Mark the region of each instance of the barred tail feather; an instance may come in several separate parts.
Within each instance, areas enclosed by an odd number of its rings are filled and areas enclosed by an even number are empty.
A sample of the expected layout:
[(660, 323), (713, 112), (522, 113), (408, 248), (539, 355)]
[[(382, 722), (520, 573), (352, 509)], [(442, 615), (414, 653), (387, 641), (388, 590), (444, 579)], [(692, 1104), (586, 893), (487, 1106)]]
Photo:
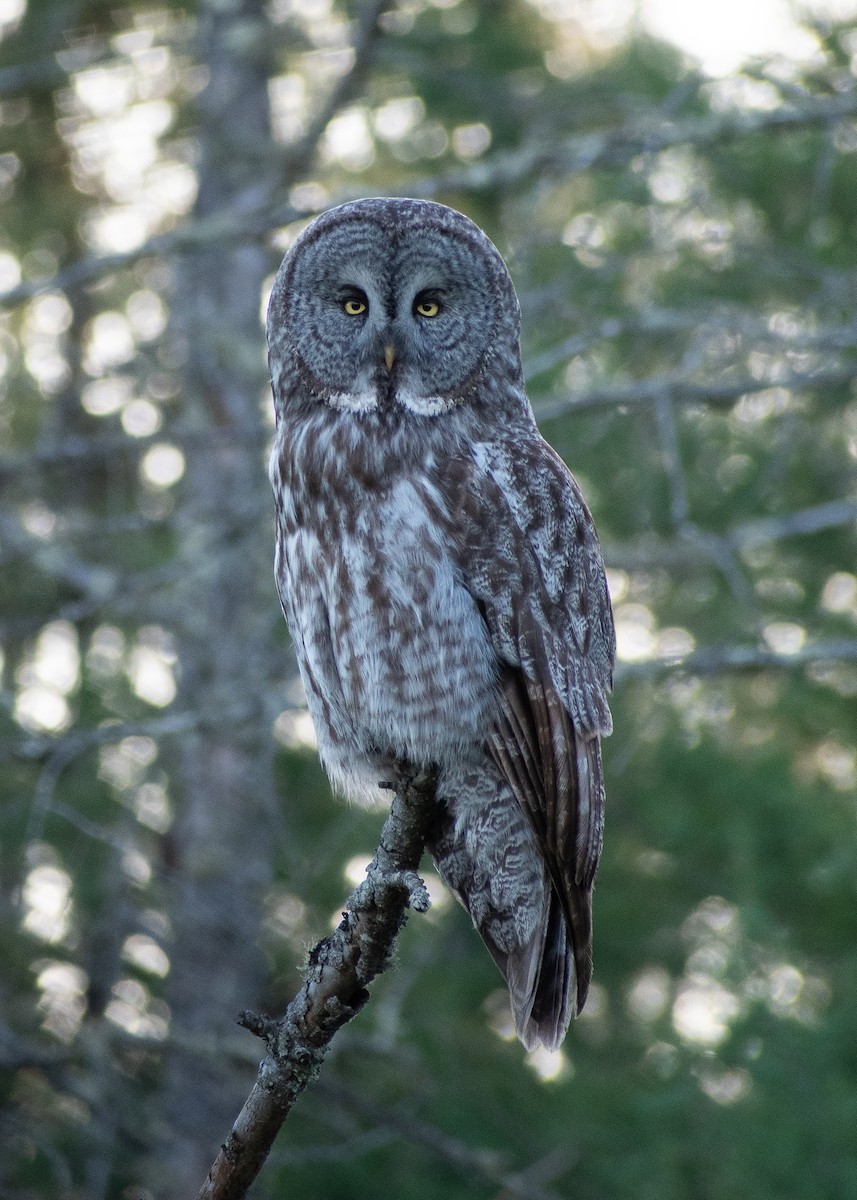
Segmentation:
[(538, 968), (533, 987), (524, 1002), (520, 1003), (513, 981), (514, 967), (507, 976), (517, 1034), (526, 1049), (531, 1050), (540, 1045), (551, 1051), (558, 1049), (565, 1035), (571, 1017), (570, 1002), (576, 995), (574, 959), (569, 950), (562, 908), (556, 897), (552, 895), (547, 925), (537, 936), (540, 943)]
[(493, 939), (489, 928), (475, 926), (507, 983), (517, 1036), (528, 1051), (541, 1045), (550, 1050), (558, 1049), (566, 1033), (577, 999), (575, 960), (568, 943), (565, 919), (561, 903), (546, 879), (545, 885), (550, 891), (546, 912), (529, 941), (508, 951), (501, 950)]

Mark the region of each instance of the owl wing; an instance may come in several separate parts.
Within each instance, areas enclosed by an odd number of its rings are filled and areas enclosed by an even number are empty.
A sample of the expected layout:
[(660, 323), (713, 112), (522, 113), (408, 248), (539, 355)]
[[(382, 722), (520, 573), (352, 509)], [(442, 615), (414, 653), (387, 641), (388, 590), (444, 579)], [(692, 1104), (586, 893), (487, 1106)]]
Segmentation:
[(479, 606), (500, 664), (500, 709), (488, 740), (488, 751), (532, 826), (565, 921), (552, 913), (544, 953), (544, 1001), (546, 1010), (565, 1007), (561, 996), (568, 990), (564, 927), (571, 939), (576, 981), (576, 1011), (583, 1006), (591, 975), (591, 890), (601, 851), (604, 803), (599, 738), (612, 729), (607, 697), (611, 685), (615, 643), (611, 609), (602, 560), (592, 520), (574, 479), (562, 461), (534, 430), (517, 442), (480, 442), (449, 465), (459, 566), (465, 586)]

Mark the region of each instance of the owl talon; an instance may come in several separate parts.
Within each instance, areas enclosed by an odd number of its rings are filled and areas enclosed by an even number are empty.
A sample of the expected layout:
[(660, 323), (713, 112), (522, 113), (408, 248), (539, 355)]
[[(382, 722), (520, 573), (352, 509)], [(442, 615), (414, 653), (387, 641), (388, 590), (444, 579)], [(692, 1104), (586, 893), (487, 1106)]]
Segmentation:
[(370, 870), (362, 886), (368, 890), (367, 900), (376, 905), (382, 905), (390, 891), (406, 891), (408, 906), (417, 912), (426, 912), (430, 907), (431, 901), (427, 887), (415, 870), (402, 870), (383, 873)]
[(430, 907), (430, 897), (424, 881), (415, 871), (399, 871), (388, 877), (390, 885), (399, 885), (408, 892), (408, 904), (416, 912), (426, 912)]

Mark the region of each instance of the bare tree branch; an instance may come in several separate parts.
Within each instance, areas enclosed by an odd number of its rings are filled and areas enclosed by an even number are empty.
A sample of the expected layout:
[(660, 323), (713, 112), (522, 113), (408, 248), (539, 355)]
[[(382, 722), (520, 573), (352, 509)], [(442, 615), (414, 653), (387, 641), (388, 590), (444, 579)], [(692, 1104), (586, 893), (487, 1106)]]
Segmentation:
[(340, 110), (357, 95), (371, 65), (379, 32), (379, 19), (392, 5), (392, 0), (365, 0), (360, 8), (352, 41), (353, 60), (350, 68), (340, 79), (298, 143), (289, 149), (284, 162), (284, 174), (288, 183), (293, 183), (309, 166), (315, 158), (320, 140), (330, 122)]
[[(436, 1126), (405, 1113), (380, 1106), (341, 1082), (318, 1081), (318, 1090), (327, 1102), (338, 1104), (369, 1119), (374, 1130), (385, 1129), (393, 1131), (403, 1139), (423, 1148), (435, 1158), (468, 1177), (477, 1175), (501, 1187), (504, 1196), (518, 1197), (522, 1200), (560, 1200), (557, 1193), (540, 1185), (543, 1163), (539, 1160), (527, 1168), (515, 1172), (503, 1151), (471, 1146)], [(579, 1155), (575, 1147), (566, 1145), (561, 1148), (561, 1159), (554, 1163), (554, 1175), (569, 1168)]]
[(839, 527), (857, 522), (857, 499), (842, 499), (828, 502), (790, 513), (751, 520), (734, 527), (728, 534), (729, 540), (738, 547), (742, 548), (787, 537), (811, 534), (827, 529)]
[(857, 639), (842, 638), (813, 641), (790, 653), (778, 652), (760, 645), (729, 644), (704, 648), (677, 659), (650, 659), (639, 662), (619, 662), (615, 674), (617, 682), (640, 677), (655, 678), (670, 674), (706, 675), (735, 670), (752, 670), (770, 668), (785, 670), (800, 668), (814, 663), (840, 661), (857, 662)]
[(830, 501), (793, 512), (752, 519), (735, 525), (721, 534), (702, 529), (691, 522), (685, 522), (676, 538), (670, 540), (650, 538), (633, 545), (612, 545), (607, 543), (602, 546), (605, 562), (614, 569), (643, 570), (659, 567), (693, 566), (706, 561), (720, 562), (721, 558), (749, 547), (791, 537), (812, 535), (827, 529), (840, 528), (857, 523), (857, 498)]
[[(677, 375), (658, 375), (632, 382), (603, 383), (586, 392), (543, 400), (534, 407), (540, 424), (574, 412), (598, 408), (653, 405), (667, 395), (675, 403), (690, 404), (731, 405), (742, 397), (775, 388), (796, 391), (833, 388), (853, 381), (857, 376), (857, 362), (812, 372), (784, 374), (777, 379), (761, 379), (746, 376), (722, 381), (691, 379)], [(27, 474), (36, 466), (51, 467), (110, 458), (117, 454), (142, 454), (151, 444), (168, 441), (185, 449), (194, 446), (207, 448), (251, 440), (262, 446), (270, 435), (268, 430), (233, 430), (207, 429), (197, 431), (161, 430), (154, 434), (133, 437), (118, 434), (68, 437), (56, 443), (0, 456), (0, 477)], [(563, 359), (575, 351), (569, 350)]]
[[(431, 197), (449, 191), (480, 191), (489, 187), (510, 186), (535, 174), (546, 177), (575, 175), (598, 167), (620, 168), (641, 153), (656, 153), (677, 145), (711, 145), (770, 130), (774, 132), (828, 126), (831, 121), (857, 115), (857, 91), (838, 96), (815, 99), (769, 111), (741, 110), (698, 119), (634, 123), (606, 132), (578, 134), (560, 141), (555, 137), (529, 142), (518, 150), (500, 152), (475, 163), (408, 182), (408, 191), (414, 197)], [(72, 263), (52, 277), (26, 281), (0, 294), (0, 306), (13, 306), (45, 291), (75, 287), (148, 257), (180, 253), (208, 245), (223, 247), (241, 241), (263, 239), (270, 231), (299, 218), (314, 215), (314, 210), (297, 211), (292, 205), (265, 198), (239, 212), (217, 212), (185, 222), (169, 232), (155, 236), (134, 250), (106, 255), (94, 255)], [(350, 71), (341, 85), (344, 99), (349, 97), (353, 78)], [(367, 14), (385, 7), (374, 0), (364, 7)], [(343, 201), (352, 198), (352, 192), (345, 191), (334, 200)], [(330, 105), (325, 106), (329, 118), (334, 115)]]
[[(152, 237), (135, 249), (106, 255), (94, 255), (78, 260), (49, 278), (26, 281), (0, 295), (0, 305), (12, 306), (47, 291), (73, 289), (112, 271), (128, 267), (145, 258), (192, 252), (203, 246), (216, 245), (221, 248), (236, 242), (261, 239), (272, 229), (298, 219), (303, 213), (287, 203), (273, 199), (273, 186), (261, 190), (255, 203), (237, 213), (231, 208), (185, 221), (172, 230)], [(355, 96), (370, 66), (380, 17), (390, 6), (392, 0), (366, 0), (359, 13), (353, 45), (354, 57), (351, 68), (344, 74), (298, 144), (284, 154), (283, 171), (291, 184), (307, 170), (315, 157), (322, 134), (335, 114)]]
[(783, 373), (776, 378), (761, 379), (753, 377), (728, 378), (722, 381), (693, 379), (678, 375), (660, 375), (637, 381), (612, 383), (607, 382), (582, 393), (541, 402), (535, 410), (540, 423), (573, 412), (589, 409), (617, 406), (637, 407), (656, 403), (663, 395), (670, 395), (674, 402), (688, 404), (731, 405), (743, 396), (776, 388), (798, 391), (814, 388), (833, 388), (857, 379), (857, 364), (851, 363), (827, 369), (800, 373)]
[(366, 878), (350, 897), (338, 929), (312, 949), (306, 981), (280, 1021), (243, 1012), (238, 1022), (265, 1040), (269, 1053), (259, 1070), (259, 1076), (218, 1155), (197, 1200), (236, 1200), (244, 1195), (261, 1168), (279, 1130), (295, 1101), (317, 1074), (336, 1031), (355, 1016), (368, 1000), (367, 986), (388, 965), (396, 937), (405, 922), (408, 906), (422, 912), (429, 908), (428, 892), (416, 871), (436, 813), (434, 774), (415, 776), (402, 767), (397, 770), (394, 800)]
[[(682, 310), (649, 307), (622, 317), (603, 318), (596, 325), (588, 325), (562, 341), (528, 357), (524, 363), (525, 377), (528, 383), (594, 345), (624, 336), (657, 336), (667, 333), (689, 333), (703, 330), (718, 334), (736, 334), (757, 344), (766, 343), (784, 352), (792, 350), (839, 351), (857, 348), (857, 334), (852, 326), (829, 322), (816, 327), (772, 327), (771, 322), (739, 307), (719, 305), (712, 307), (701, 306)], [(534, 306), (551, 293), (547, 288), (521, 297), (522, 307)], [(569, 324), (580, 324), (585, 315), (573, 309), (568, 315)]]
[(621, 168), (642, 153), (656, 153), (677, 145), (709, 146), (765, 131), (773, 132), (801, 128), (826, 127), (832, 119), (846, 118), (857, 113), (857, 92), (851, 91), (838, 96), (821, 98), (809, 97), (802, 103), (769, 110), (735, 110), (701, 118), (677, 120), (633, 121), (612, 131), (578, 134), (559, 141), (555, 136), (540, 142), (534, 139), (518, 150), (502, 152), (444, 175), (413, 181), (409, 186), (412, 196), (429, 196), (441, 189), (458, 190), (477, 190), (492, 186), (508, 186), (533, 175), (543, 178), (557, 175), (570, 176), (600, 167)]

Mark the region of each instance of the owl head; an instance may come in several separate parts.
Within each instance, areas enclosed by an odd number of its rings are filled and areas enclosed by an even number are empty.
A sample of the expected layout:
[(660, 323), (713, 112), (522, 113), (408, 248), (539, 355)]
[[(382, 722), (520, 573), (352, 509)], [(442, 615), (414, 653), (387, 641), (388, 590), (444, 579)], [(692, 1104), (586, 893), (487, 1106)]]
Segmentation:
[(396, 408), (424, 416), (434, 416), (490, 389), (491, 382), (502, 376), (509, 384), (520, 385), (519, 306), (503, 259), (485, 234), (464, 215), (437, 203), (410, 199), (366, 199), (336, 207), (315, 219), (295, 242), (282, 263), (272, 291), (267, 320), (271, 368), (277, 403), (283, 403), (295, 389), (334, 408), (358, 413)]

